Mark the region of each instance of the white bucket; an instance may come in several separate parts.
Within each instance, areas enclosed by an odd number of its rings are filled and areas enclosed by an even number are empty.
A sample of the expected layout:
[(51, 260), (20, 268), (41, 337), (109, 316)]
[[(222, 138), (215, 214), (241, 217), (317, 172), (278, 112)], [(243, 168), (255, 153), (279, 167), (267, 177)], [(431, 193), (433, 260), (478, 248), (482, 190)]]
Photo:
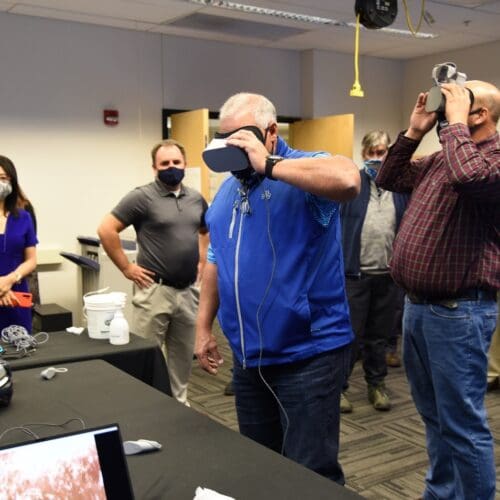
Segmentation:
[(84, 314), (87, 319), (87, 326), (89, 337), (96, 339), (109, 339), (110, 331), (110, 324), (116, 311), (124, 307), (126, 300), (126, 294), (119, 292), (112, 292), (107, 294), (101, 293), (91, 294), (86, 294), (83, 299), (84, 301)]

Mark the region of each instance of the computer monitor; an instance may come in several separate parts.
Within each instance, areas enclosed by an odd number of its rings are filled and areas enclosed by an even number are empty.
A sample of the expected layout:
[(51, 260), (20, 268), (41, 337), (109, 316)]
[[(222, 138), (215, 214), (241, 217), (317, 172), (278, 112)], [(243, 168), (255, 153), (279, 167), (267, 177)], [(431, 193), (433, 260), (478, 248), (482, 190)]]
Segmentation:
[(110, 425), (8, 445), (0, 447), (0, 498), (59, 498), (109, 500), (134, 500), (133, 491), (131, 485), (120, 432), (117, 424)]

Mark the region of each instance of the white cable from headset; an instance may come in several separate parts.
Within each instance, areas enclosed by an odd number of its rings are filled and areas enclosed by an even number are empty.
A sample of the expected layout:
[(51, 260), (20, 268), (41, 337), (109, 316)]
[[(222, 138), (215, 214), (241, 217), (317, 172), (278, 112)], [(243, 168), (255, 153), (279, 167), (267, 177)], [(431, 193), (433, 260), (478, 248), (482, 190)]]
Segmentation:
[(261, 323), (260, 318), (260, 313), (268, 294), (269, 294), (274, 277), (276, 268), (277, 258), (276, 251), (272, 237), (271, 230), (270, 210), (269, 205), (270, 192), (267, 190), (263, 190), (263, 199), (265, 200), (267, 224), (267, 233), (272, 252), (272, 260), (271, 273), (263, 296), (257, 308), (256, 315), (256, 321), (259, 337), (259, 347), (258, 372), (261, 379), (264, 384), (268, 389), (276, 401), (283, 414), (286, 423), (283, 433), (281, 455), (284, 455), (285, 445), (288, 433), (290, 422), (289, 417), (284, 407), (279, 398), (268, 382), (266, 380), (261, 369), (261, 364), (263, 353), (263, 340)]

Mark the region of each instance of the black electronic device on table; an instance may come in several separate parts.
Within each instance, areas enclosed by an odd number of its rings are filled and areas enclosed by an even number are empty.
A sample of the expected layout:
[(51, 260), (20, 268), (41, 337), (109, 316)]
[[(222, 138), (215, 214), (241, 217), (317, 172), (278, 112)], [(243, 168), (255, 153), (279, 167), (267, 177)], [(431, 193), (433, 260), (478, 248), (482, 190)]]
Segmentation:
[(35, 305), (33, 315), (33, 331), (38, 332), (42, 331), (47, 332), (51, 332), (62, 331), (73, 325), (72, 312), (58, 305), (58, 304), (51, 303), (49, 304), (39, 304)]

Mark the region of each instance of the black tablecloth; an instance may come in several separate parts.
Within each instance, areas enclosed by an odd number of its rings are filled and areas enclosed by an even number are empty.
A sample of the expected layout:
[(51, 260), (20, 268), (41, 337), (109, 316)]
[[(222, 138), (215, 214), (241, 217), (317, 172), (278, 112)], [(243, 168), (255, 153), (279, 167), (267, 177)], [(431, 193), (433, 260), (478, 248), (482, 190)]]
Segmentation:
[[(32, 422), (61, 423), (71, 418), (81, 417), (89, 427), (118, 422), (124, 440), (151, 439), (164, 445), (161, 451), (127, 457), (133, 487), (137, 499), (155, 499), (192, 500), (197, 486), (207, 487), (240, 500), (359, 499), (360, 496), (263, 447), (149, 387), (103, 361), (95, 360), (65, 365), (70, 371), (58, 374), (50, 381), (40, 380), (38, 368), (14, 372), (14, 396), (10, 407), (0, 410), (0, 433), (8, 428)], [(14, 431), (7, 434), (0, 443), (17, 442), (29, 439), (24, 434)], [(36, 432), (43, 437), (63, 432), (57, 427), (36, 427)], [(79, 429), (79, 422), (73, 422), (64, 429), (74, 431)]]
[[(171, 395), (170, 384), (164, 356), (155, 342), (130, 333), (130, 343), (121, 346), (111, 345), (108, 340), (90, 338), (85, 330), (82, 334), (78, 335), (65, 332), (50, 332), (48, 341), (37, 346), (36, 351), (32, 352), (29, 356), (14, 360), (8, 360), (13, 370), (46, 366), (61, 366), (66, 363), (94, 359), (103, 359), (131, 375), (165, 393)], [(14, 353), (16, 348), (6, 347), (8, 353)]]

